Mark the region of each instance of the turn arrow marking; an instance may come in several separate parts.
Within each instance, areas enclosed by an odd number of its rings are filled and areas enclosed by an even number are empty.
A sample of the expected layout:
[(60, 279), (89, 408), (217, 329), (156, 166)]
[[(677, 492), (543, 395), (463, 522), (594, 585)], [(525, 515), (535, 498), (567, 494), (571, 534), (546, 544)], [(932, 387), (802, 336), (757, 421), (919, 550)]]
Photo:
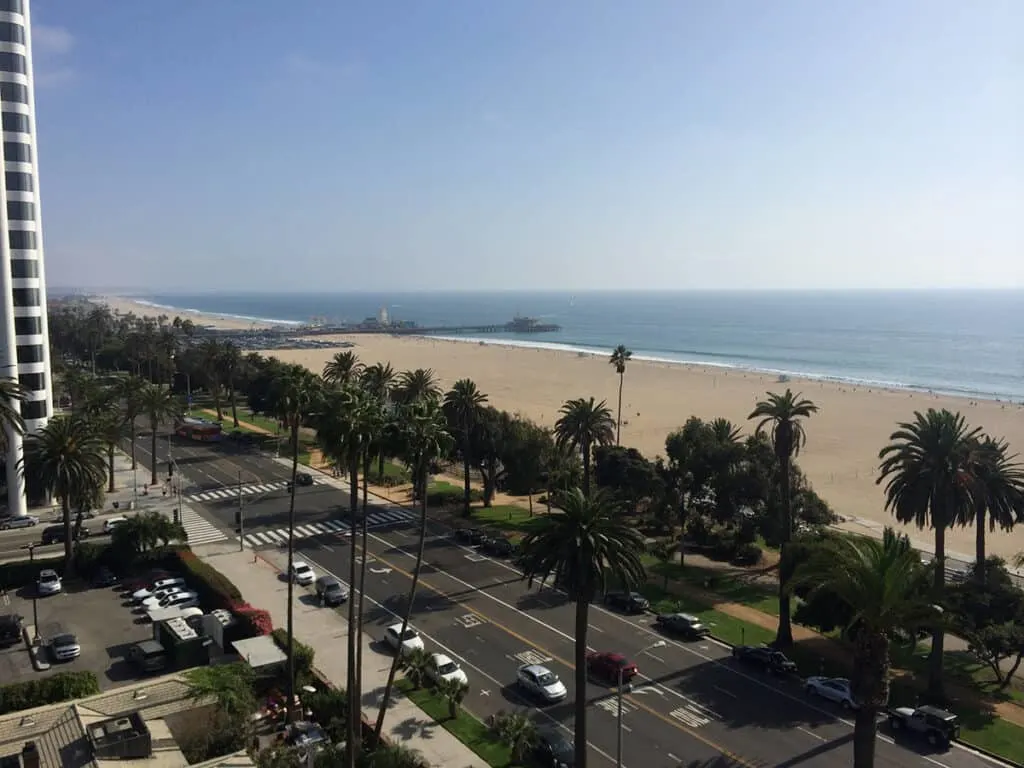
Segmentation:
[(370, 572), (374, 574), (387, 574), (392, 572), (392, 568), (369, 568)]

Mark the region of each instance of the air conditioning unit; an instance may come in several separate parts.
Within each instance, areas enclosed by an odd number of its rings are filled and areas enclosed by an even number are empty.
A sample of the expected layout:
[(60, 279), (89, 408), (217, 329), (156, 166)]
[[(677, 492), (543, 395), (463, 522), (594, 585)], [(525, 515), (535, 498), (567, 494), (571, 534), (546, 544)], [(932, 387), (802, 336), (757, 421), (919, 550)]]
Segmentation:
[(140, 759), (152, 757), (152, 737), (140, 713), (136, 711), (128, 714), (90, 725), (87, 730), (95, 759)]

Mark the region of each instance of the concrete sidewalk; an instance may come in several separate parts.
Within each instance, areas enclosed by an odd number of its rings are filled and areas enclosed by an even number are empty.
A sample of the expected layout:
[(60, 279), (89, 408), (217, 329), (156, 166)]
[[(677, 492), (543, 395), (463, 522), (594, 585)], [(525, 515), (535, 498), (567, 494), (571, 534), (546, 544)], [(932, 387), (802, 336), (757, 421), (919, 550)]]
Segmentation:
[[(286, 553), (272, 550), (239, 552), (236, 544), (207, 544), (194, 549), (196, 555), (226, 576), (239, 587), (245, 600), (254, 606), (269, 611), (275, 627), (285, 628), (287, 624), (287, 584), (281, 576), (286, 567)], [(396, 692), (385, 719), (384, 736), (393, 742), (419, 751), (431, 765), (449, 768), (487, 768), (487, 764), (446, 730), (427, 717), (420, 709)], [(296, 586), (294, 612), (295, 637), (315, 650), (315, 668), (336, 686), (344, 689), (347, 677), (347, 656), (346, 647), (348, 624), (340, 612), (320, 607), (313, 597), (313, 589)], [(370, 644), (370, 634), (364, 634), (363, 661), (363, 713), (371, 723), (375, 721), (392, 659), (391, 653), (382, 654)]]

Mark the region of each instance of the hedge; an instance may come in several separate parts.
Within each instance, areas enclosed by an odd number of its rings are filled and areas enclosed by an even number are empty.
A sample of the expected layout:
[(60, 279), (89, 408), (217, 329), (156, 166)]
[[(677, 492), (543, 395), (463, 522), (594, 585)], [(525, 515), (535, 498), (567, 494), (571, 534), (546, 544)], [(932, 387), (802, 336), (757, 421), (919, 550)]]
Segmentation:
[[(427, 503), (429, 507), (441, 507), (449, 505), (464, 504), (464, 488), (441, 488), (433, 490), (427, 492)], [(483, 494), (480, 489), (472, 488), (470, 492), (470, 503), (483, 501)]]
[[(293, 648), (296, 678), (298, 680), (307, 679), (312, 675), (314, 656), (314, 649), (293, 637)], [(288, 646), (288, 634), (285, 629), (279, 628), (272, 631), (271, 635), (279, 648), (287, 654)]]
[(15, 711), (29, 709), (98, 694), (100, 690), (96, 676), (92, 671), (60, 672), (49, 677), (16, 683), (0, 687), (0, 715)]
[(233, 606), (243, 602), (239, 589), (226, 577), (210, 565), (196, 557), (190, 549), (176, 549), (174, 555), (188, 584), (197, 593), (202, 604), (209, 610), (221, 608), (230, 610)]
[(273, 629), (272, 618), (269, 612), (263, 609), (257, 608), (248, 603), (243, 602), (232, 604), (231, 610), (242, 629), (245, 638), (270, 635)]

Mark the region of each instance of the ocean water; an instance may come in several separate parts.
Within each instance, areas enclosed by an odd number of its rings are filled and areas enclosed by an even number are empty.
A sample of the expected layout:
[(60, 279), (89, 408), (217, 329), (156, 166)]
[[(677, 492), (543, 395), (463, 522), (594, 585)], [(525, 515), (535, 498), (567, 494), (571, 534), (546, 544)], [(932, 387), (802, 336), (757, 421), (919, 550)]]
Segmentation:
[(546, 334), (493, 334), (473, 339), (487, 342), (607, 353), (623, 343), (639, 358), (749, 369), (803, 377), (826, 378), (870, 385), (919, 389), (957, 395), (1024, 401), (1024, 291), (1000, 291), (870, 292), (783, 292), (543, 293), (287, 294), (146, 294), (133, 297), (172, 310), (193, 310), (245, 318), (303, 323), (315, 318), (330, 321), (360, 321), (386, 307), (392, 319), (413, 321), (422, 326), (503, 324), (518, 314), (561, 325), (561, 332)]

